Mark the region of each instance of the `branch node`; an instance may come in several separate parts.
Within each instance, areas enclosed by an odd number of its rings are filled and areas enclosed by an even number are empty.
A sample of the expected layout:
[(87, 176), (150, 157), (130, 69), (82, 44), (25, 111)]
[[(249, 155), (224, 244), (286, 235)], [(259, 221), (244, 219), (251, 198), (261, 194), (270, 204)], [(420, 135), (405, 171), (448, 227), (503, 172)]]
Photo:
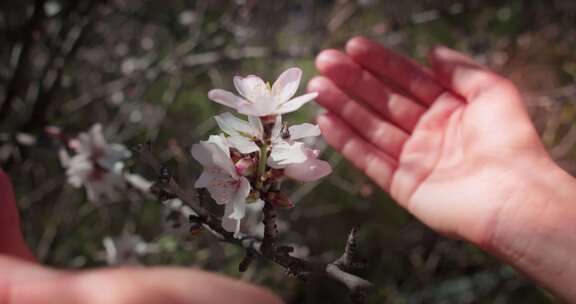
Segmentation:
[(255, 258), (255, 254), (251, 251), (247, 250), (249, 251), (246, 251), (246, 254), (242, 261), (240, 263), (238, 268), (241, 273), (246, 271), (251, 264)]
[(170, 170), (166, 166), (162, 166), (160, 170), (159, 177), (159, 182), (164, 185), (168, 185), (172, 177)]

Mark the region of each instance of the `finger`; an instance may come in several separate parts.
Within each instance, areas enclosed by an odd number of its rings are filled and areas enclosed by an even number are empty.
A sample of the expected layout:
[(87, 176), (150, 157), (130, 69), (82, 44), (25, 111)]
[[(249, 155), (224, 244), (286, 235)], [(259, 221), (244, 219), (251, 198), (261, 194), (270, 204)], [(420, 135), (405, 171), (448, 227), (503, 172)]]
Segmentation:
[(34, 258), (23, 239), (20, 228), (20, 220), (16, 205), (11, 183), (8, 176), (0, 168), (0, 254), (12, 255), (29, 260), (34, 260)]
[(318, 123), (322, 131), (323, 136), (327, 143), (333, 147), (378, 184), (382, 188), (387, 192), (390, 187), (390, 181), (396, 166), (396, 162), (388, 156), (384, 154), (350, 129), (347, 124), (335, 115), (329, 113), (318, 116)]
[(319, 93), (316, 101), (331, 112), (337, 115), (366, 140), (390, 156), (394, 159), (398, 158), (401, 152), (403, 146), (408, 137), (406, 133), (395, 126), (381, 119), (371, 111), (348, 97), (328, 79), (324, 77), (317, 77), (310, 81), (308, 89)]
[(502, 77), (478, 64), (471, 58), (465, 55), (445, 47), (440, 46), (434, 48), (429, 54), (429, 60), (435, 73), (437, 74), (439, 80), (447, 87), (468, 101), (476, 100), (481, 94), (496, 91), (499, 93), (514, 93), (514, 86), (507, 80)]
[(10, 291), (11, 298), (8, 303), (22, 303), (33, 304), (37, 303), (58, 304), (80, 303), (84, 304), (109, 303), (135, 303), (150, 304), (171, 303), (175, 304), (194, 303), (211, 303), (218, 304), (237, 303), (242, 304), (255, 303), (278, 304), (283, 302), (270, 292), (255, 286), (202, 271), (171, 268), (141, 269), (121, 269), (92, 271), (79, 274), (70, 275), (33, 284), (25, 283), (13, 285)]
[(372, 72), (378, 77), (396, 84), (413, 96), (420, 102), (426, 105), (433, 103), (445, 90), (440, 83), (435, 80), (433, 76), (429, 73), (420, 65), (405, 57), (395, 53), (373, 41), (363, 37), (356, 37), (348, 41), (346, 48), (346, 53), (364, 68)]
[(363, 101), (366, 105), (375, 110), (403, 129), (409, 132), (413, 129), (419, 118), (425, 110), (425, 108), (404, 95), (395, 92), (372, 74), (355, 63), (350, 57), (339, 51), (335, 50), (326, 50), (319, 54), (315, 62), (321, 74), (329, 78), (345, 92), (350, 96), (359, 97), (358, 101)]

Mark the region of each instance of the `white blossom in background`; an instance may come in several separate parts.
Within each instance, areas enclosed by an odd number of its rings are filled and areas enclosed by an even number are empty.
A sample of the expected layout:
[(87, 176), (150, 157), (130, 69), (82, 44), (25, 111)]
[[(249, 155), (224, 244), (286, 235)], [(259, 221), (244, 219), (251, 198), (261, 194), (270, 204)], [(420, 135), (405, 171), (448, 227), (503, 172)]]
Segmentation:
[(85, 187), (87, 194), (89, 200), (95, 202), (105, 199), (113, 201), (118, 199), (120, 193), (125, 187), (125, 181), (123, 176), (124, 160), (130, 157), (130, 152), (126, 147), (120, 144), (112, 144), (107, 142), (102, 132), (102, 126), (96, 123), (89, 131), (78, 135), (79, 136), (69, 142), (69, 147), (76, 153), (71, 157), (65, 149), (60, 150), (60, 159), (63, 166), (66, 170), (68, 182), (76, 188)]
[(180, 199), (176, 198), (163, 201), (162, 204), (164, 207), (162, 213), (163, 218), (168, 219), (162, 222), (163, 230), (171, 235), (178, 236), (176, 237), (184, 238), (190, 235), (189, 225), (188, 224), (189, 220), (189, 216), (193, 215), (197, 215), (190, 207), (184, 204)]
[(221, 135), (213, 135), (206, 141), (202, 141), (198, 144), (193, 145), (191, 151), (192, 155), (203, 167), (203, 172), (196, 182), (194, 187), (201, 188), (206, 188), (214, 200), (221, 205), (225, 205), (225, 210), (222, 222), (223, 227), (228, 231), (233, 232), (237, 235), (239, 233), (240, 223), (245, 214), (246, 200), (252, 188), (248, 179), (238, 174), (234, 163), (231, 158), (230, 149), (225, 137)]
[(150, 252), (149, 245), (138, 235), (125, 231), (119, 236), (114, 238), (106, 236), (103, 241), (106, 257), (106, 262), (110, 265), (140, 265), (139, 258)]
[(236, 109), (241, 114), (261, 117), (289, 113), (297, 110), (303, 105), (316, 97), (318, 93), (310, 93), (293, 98), (298, 88), (302, 74), (302, 70), (298, 68), (290, 68), (283, 72), (274, 83), (272, 86), (266, 83), (259, 77), (254, 75), (250, 75), (245, 77), (238, 76), (234, 77), (234, 84), (240, 96), (238, 96), (228, 91), (220, 89), (213, 89), (208, 93), (208, 97), (212, 100), (223, 105)]

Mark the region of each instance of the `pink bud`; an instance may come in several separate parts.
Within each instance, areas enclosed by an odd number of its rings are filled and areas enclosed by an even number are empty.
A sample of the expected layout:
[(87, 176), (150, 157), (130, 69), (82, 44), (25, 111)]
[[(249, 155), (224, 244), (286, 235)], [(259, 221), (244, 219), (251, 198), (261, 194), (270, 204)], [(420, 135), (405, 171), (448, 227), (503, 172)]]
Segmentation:
[(73, 150), (78, 150), (80, 146), (80, 142), (76, 139), (72, 139), (68, 141), (68, 147)]
[(310, 150), (310, 152), (308, 156), (314, 158), (318, 158), (321, 152), (320, 150), (314, 149), (315, 150)]
[(255, 165), (254, 160), (250, 157), (244, 157), (239, 160), (235, 163), (235, 167), (238, 174), (242, 176), (249, 176), (253, 174), (254, 173)]
[(274, 124), (276, 120), (276, 115), (269, 115), (261, 117), (260, 116), (260, 120), (261, 120), (263, 124)]
[(46, 134), (54, 138), (61, 139), (63, 135), (62, 131), (59, 127), (53, 126), (46, 126), (44, 130)]

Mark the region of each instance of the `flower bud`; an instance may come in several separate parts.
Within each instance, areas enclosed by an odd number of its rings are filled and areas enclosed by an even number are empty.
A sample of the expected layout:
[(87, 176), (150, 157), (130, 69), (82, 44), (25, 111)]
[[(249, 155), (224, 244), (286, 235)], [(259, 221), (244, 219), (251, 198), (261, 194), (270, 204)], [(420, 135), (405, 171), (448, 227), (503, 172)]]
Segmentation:
[(202, 228), (201, 224), (196, 222), (192, 222), (190, 226), (189, 231), (192, 236), (195, 236), (201, 233), (202, 229)]
[(261, 120), (263, 124), (268, 124), (273, 125), (275, 123), (276, 119), (276, 115), (269, 115), (261, 117), (260, 116), (260, 120)]
[(249, 176), (255, 173), (255, 164), (253, 158), (249, 157), (244, 157), (239, 160), (235, 163), (235, 167), (238, 174), (242, 176)]
[(289, 209), (294, 207), (294, 205), (290, 199), (290, 198), (283, 194), (278, 192), (268, 192), (267, 195), (268, 200), (274, 207), (282, 209)]
[(58, 139), (63, 139), (64, 137), (64, 135), (62, 131), (59, 127), (53, 126), (48, 126), (44, 128), (44, 132), (49, 136)]

